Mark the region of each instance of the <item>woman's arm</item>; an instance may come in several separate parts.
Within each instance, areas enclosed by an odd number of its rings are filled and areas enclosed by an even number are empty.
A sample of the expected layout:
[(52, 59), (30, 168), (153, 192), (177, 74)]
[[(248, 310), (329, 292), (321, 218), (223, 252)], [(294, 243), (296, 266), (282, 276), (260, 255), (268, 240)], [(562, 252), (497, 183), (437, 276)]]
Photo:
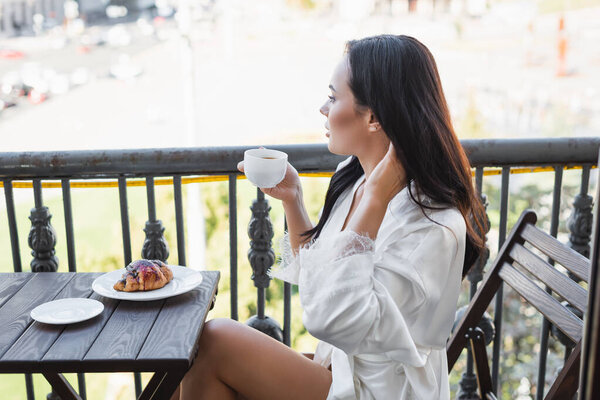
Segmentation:
[(346, 228), (361, 235), (367, 236), (373, 240), (377, 237), (377, 234), (383, 220), (388, 204), (390, 200), (382, 199), (378, 199), (365, 193), (350, 220)]
[(311, 238), (301, 234), (314, 227), (308, 216), (303, 199), (302, 190), (300, 186), (300, 190), (294, 199), (287, 201), (283, 201), (283, 206), (286, 217), (291, 248), (296, 255), (299, 247), (308, 242)]

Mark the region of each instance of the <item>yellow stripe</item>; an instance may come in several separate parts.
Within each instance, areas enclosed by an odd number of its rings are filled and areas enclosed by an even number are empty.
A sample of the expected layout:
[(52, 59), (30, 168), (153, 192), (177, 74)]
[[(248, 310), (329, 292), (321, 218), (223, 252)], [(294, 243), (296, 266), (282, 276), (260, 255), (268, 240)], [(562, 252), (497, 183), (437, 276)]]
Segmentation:
[[(71, 188), (111, 188), (118, 187), (118, 180), (109, 180), (107, 181), (71, 181)], [(229, 175), (214, 175), (212, 176), (190, 177), (182, 178), (182, 184), (228, 181)], [(550, 172), (554, 171), (554, 167), (524, 167), (520, 168), (510, 168), (510, 174)], [(327, 178), (332, 176), (333, 172), (316, 172), (312, 173), (300, 173), (299, 175), (303, 177), (323, 177)], [(142, 187), (146, 185), (146, 179), (130, 179), (126, 181), (128, 187)], [(13, 188), (33, 188), (32, 181), (13, 181)], [(43, 188), (62, 188), (61, 181), (46, 181), (41, 183)], [(492, 168), (488, 169), (484, 169), (484, 176), (501, 175), (503, 169), (499, 168)], [(173, 185), (173, 178), (159, 178), (154, 181), (154, 185)], [(582, 166), (566, 166), (564, 170), (578, 169), (582, 169)], [(245, 175), (238, 175), (237, 180), (246, 179)], [(4, 183), (0, 180), (0, 187), (4, 187)], [(594, 169), (598, 167), (594, 165), (590, 167)], [(473, 168), (472, 174), (474, 177), (475, 171)]]

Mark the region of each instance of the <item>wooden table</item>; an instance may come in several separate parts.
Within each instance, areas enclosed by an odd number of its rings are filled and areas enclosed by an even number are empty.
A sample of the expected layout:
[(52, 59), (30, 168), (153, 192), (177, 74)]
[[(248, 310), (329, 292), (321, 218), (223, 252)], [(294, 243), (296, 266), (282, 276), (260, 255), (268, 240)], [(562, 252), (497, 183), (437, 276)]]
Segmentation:
[[(154, 372), (153, 376), (141, 395), (139, 399), (168, 399), (190, 367), (196, 354), (198, 342), (207, 314), (216, 293), (220, 273), (216, 271), (202, 271), (203, 281), (199, 286), (190, 292), (166, 299), (146, 302), (122, 301), (102, 297), (93, 292), (90, 286), (99, 273), (0, 273), (0, 373), (42, 373), (62, 399), (81, 399), (61, 373), (114, 372)], [(104, 311), (93, 319), (69, 325), (50, 325), (32, 321), (30, 311), (37, 306), (51, 300), (70, 297), (93, 298), (104, 303)]]

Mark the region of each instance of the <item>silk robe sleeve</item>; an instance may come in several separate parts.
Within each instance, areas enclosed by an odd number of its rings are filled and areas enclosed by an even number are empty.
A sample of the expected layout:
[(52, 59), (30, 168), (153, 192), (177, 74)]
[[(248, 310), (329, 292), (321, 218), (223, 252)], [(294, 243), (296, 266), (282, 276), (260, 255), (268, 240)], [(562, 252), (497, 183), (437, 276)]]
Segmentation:
[[(299, 281), (300, 266), (299, 265), (290, 244), (289, 235), (286, 231), (280, 243), (280, 248), (281, 260), (280, 264), (275, 266), (268, 271), (268, 275), (272, 278), (276, 278), (297, 285)], [(352, 158), (353, 157), (349, 157), (337, 165), (336, 172), (348, 165)], [(324, 208), (321, 208), (318, 214), (317, 220), (320, 220)]]
[[(409, 365), (420, 367), (426, 363), (429, 347), (417, 344), (415, 326), (427, 311), (429, 302), (439, 303), (448, 272), (458, 249), (456, 237), (448, 228), (433, 224), (401, 238), (388, 241), (375, 255), (373, 242), (350, 231), (338, 233), (335, 237), (319, 239), (309, 248), (300, 250), (296, 262), (300, 265), (299, 278), (299, 289), (305, 327), (314, 336), (342, 350), (349, 355), (386, 353), (390, 358)], [(429, 325), (421, 329), (437, 329), (435, 319), (425, 318)], [(454, 315), (455, 302), (451, 306), (450, 315)]]

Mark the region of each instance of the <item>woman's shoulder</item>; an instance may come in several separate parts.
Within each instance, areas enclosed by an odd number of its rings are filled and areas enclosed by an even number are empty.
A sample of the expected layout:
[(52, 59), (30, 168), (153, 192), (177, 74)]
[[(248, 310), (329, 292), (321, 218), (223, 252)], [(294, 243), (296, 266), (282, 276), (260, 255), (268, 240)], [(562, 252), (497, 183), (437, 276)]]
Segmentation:
[[(412, 234), (416, 236), (422, 236), (430, 232), (448, 231), (451, 237), (455, 238), (458, 243), (465, 240), (466, 230), (466, 226), (464, 218), (461, 212), (455, 207), (445, 207), (434, 202), (426, 196), (417, 194), (414, 184), (412, 182), (411, 187), (412, 196), (407, 187), (395, 196), (388, 206), (388, 209), (382, 225), (383, 229), (383, 236), (390, 236), (397, 240)], [(417, 203), (420, 202), (425, 207), (422, 207)]]
[(444, 221), (457, 221), (464, 220), (460, 211), (455, 207), (437, 203), (428, 196), (419, 192), (415, 183), (412, 180), (409, 185), (402, 189), (392, 200), (388, 206), (388, 211), (398, 222), (407, 221), (412, 221), (411, 217), (416, 219), (416, 221), (421, 221), (427, 224), (428, 222), (432, 223)]

